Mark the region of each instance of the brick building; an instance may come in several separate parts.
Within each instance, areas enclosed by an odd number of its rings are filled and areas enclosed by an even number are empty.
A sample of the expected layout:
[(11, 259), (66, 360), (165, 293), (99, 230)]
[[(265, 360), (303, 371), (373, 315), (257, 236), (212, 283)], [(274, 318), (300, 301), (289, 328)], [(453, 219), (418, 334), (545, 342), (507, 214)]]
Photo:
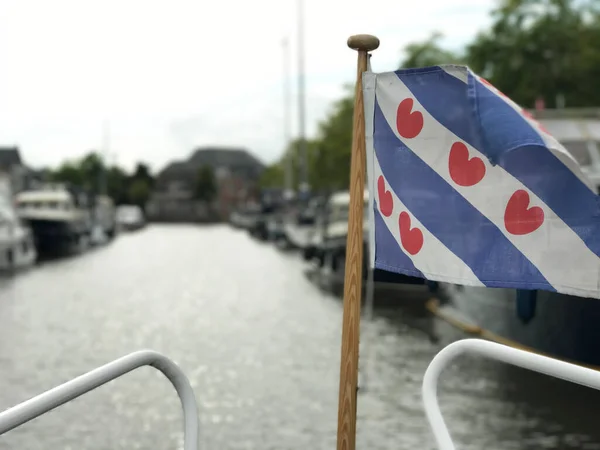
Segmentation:
[[(258, 180), (265, 166), (245, 149), (207, 147), (196, 149), (187, 161), (176, 161), (169, 164), (157, 174), (155, 188), (147, 207), (148, 219), (156, 221), (174, 221), (195, 222), (219, 220), (226, 220), (233, 209), (238, 205), (256, 196)], [(212, 206), (194, 199), (194, 189), (199, 169), (203, 166), (208, 166), (212, 168), (215, 175), (217, 187), (217, 196)]]

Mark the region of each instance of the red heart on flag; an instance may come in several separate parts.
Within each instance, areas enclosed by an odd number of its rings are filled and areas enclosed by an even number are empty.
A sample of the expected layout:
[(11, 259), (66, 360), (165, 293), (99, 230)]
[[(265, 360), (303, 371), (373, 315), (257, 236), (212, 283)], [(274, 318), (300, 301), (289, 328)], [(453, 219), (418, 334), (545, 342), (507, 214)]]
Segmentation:
[(416, 255), (421, 249), (423, 245), (423, 236), (422, 231), (418, 228), (411, 228), (411, 220), (409, 214), (406, 212), (402, 212), (399, 216), (399, 228), (402, 245), (407, 252), (412, 255)]
[(530, 198), (528, 193), (524, 190), (516, 190), (508, 201), (505, 211), (504, 219), (506, 230), (513, 235), (523, 235), (528, 234), (538, 229), (544, 223), (544, 212), (542, 208), (538, 207), (533, 207), (529, 208)]
[(411, 112), (413, 107), (414, 102), (412, 98), (406, 98), (398, 105), (397, 112), (396, 123), (398, 132), (401, 136), (408, 139), (416, 137), (421, 131), (423, 127), (423, 115), (420, 111)]
[(461, 142), (455, 142), (452, 146), (449, 155), (449, 172), (452, 179), (455, 183), (461, 186), (473, 186), (482, 180), (485, 175), (486, 171), (485, 165), (481, 158), (477, 157), (469, 158), (469, 151), (465, 144)]
[(378, 179), (378, 187), (379, 205), (381, 213), (388, 218), (392, 214), (393, 210), (393, 198), (391, 192), (388, 190), (386, 190), (384, 177), (380, 176)]

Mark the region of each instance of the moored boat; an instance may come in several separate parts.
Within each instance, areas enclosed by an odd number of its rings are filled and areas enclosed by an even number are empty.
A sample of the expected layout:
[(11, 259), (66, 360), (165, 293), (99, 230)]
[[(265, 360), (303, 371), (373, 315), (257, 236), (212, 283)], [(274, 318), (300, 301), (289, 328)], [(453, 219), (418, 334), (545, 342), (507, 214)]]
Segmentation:
[[(348, 191), (340, 191), (331, 195), (322, 212), (318, 217), (313, 236), (304, 253), (304, 259), (309, 260), (315, 260), (320, 268), (337, 282), (343, 282), (343, 274), (345, 265), (348, 228), (348, 221), (350, 202), (350, 195)], [(399, 274), (375, 268), (373, 272), (373, 281), (379, 284), (414, 285), (423, 286), (426, 282), (421, 278)], [(363, 231), (363, 277), (366, 278), (370, 262), (370, 258), (368, 241), (369, 237), (369, 222), (368, 213), (369, 190), (365, 189), (363, 195), (364, 204)]]
[(92, 229), (92, 218), (90, 197), (86, 192), (60, 184), (48, 184), (36, 190), (26, 191), (17, 194), (16, 199), (17, 212), (20, 219), (31, 228), (38, 253), (61, 251), (67, 251), (78, 250), (85, 240), (89, 241)]
[(435, 314), (467, 332), (518, 348), (522, 348), (581, 365), (600, 367), (600, 349), (598, 345), (600, 338), (600, 306), (597, 300), (545, 291), (523, 290), (464, 286), (439, 283), (439, 287), (434, 299), (428, 304), (428, 308)]
[(2, 198), (0, 201), (0, 270), (8, 270), (10, 271), (27, 267), (32, 265), (37, 258), (37, 254), (31, 230), (20, 221), (11, 203), (6, 199)]
[(307, 204), (301, 203), (292, 204), (283, 219), (283, 231), (285, 239), (290, 247), (304, 251), (310, 244), (316, 231), (316, 223), (319, 212), (323, 205), (324, 198), (316, 197), (309, 200)]
[(116, 210), (116, 222), (119, 229), (127, 231), (134, 231), (143, 228), (146, 224), (146, 218), (141, 208), (136, 205), (119, 205)]
[(255, 216), (255, 219), (249, 229), (251, 235), (262, 240), (273, 240), (278, 238), (279, 230), (281, 224), (281, 220), (283, 203), (281, 192), (273, 189), (263, 191), (261, 197), (259, 209)]
[(115, 237), (117, 230), (116, 209), (113, 200), (109, 197), (105, 195), (100, 195), (95, 198), (93, 213), (92, 244), (98, 244), (112, 239)]

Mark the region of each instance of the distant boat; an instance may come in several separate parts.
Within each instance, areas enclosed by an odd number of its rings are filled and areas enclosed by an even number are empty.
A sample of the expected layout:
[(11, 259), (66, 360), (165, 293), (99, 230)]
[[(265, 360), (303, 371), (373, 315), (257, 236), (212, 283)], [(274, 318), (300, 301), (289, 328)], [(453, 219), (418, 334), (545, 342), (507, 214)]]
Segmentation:
[(278, 190), (270, 189), (266, 189), (261, 193), (260, 206), (260, 210), (253, 225), (249, 230), (251, 235), (262, 240), (271, 240), (275, 241), (283, 236), (283, 206), (284, 206), (282, 193)]
[(276, 212), (267, 222), (267, 239), (274, 242), (280, 242), (285, 238), (283, 217), (281, 212)]
[(255, 226), (260, 214), (260, 205), (252, 203), (248, 203), (248, 204), (238, 208), (231, 213), (229, 219), (231, 225), (235, 227), (247, 230), (252, 230)]
[(117, 227), (116, 210), (113, 200), (109, 197), (105, 195), (100, 195), (95, 198), (93, 213), (93, 222), (92, 243), (96, 244), (101, 243), (114, 238), (116, 234)]
[[(347, 237), (348, 233), (348, 220), (350, 204), (350, 196), (349, 191), (340, 191), (331, 195), (321, 214), (317, 217), (313, 235), (304, 252), (304, 260), (316, 260), (321, 269), (330, 274), (334, 280), (342, 281), (345, 267)], [(425, 285), (424, 279), (389, 272), (374, 268), (374, 282), (404, 285)], [(368, 242), (369, 236), (368, 204), (369, 196), (368, 189), (364, 189), (363, 248), (363, 275), (366, 279), (370, 259)]]
[(0, 198), (0, 270), (13, 270), (27, 267), (32, 265), (37, 258), (37, 254), (31, 229), (21, 223), (15, 211), (10, 198)]
[[(348, 228), (349, 202), (349, 191), (340, 191), (331, 195), (325, 206), (316, 217), (314, 231), (309, 242), (304, 250), (304, 258), (307, 260), (315, 259), (322, 268), (324, 266), (326, 257), (329, 256), (328, 260), (334, 272), (338, 270), (339, 260), (342, 255), (341, 250), (345, 250)], [(365, 209), (368, 201), (368, 190), (364, 190)], [(368, 221), (364, 220), (364, 229), (367, 230), (368, 226)]]
[(146, 220), (142, 209), (136, 205), (121, 205), (117, 207), (116, 214), (116, 221), (119, 228), (128, 231), (133, 231), (142, 228), (146, 225)]
[(49, 251), (70, 251), (78, 248), (90, 239), (92, 228), (91, 198), (86, 192), (60, 184), (47, 184), (36, 190), (20, 192), (15, 198), (19, 218), (31, 228), (38, 253)]
[(316, 219), (324, 201), (323, 198), (316, 197), (311, 199), (306, 206), (304, 202), (293, 203), (284, 216), (283, 223), (283, 231), (284, 237), (290, 247), (302, 250), (309, 246), (314, 234), (316, 230)]
[(242, 222), (241, 216), (239, 212), (235, 210), (233, 210), (229, 215), (229, 224), (235, 228), (241, 228), (241, 220)]

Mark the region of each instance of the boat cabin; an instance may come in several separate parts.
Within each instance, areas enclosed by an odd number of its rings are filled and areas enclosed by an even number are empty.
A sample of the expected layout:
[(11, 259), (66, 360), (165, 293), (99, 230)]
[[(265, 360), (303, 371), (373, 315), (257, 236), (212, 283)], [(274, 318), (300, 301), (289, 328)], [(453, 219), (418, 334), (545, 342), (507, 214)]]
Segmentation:
[(50, 215), (54, 216), (61, 213), (75, 211), (77, 208), (73, 198), (68, 191), (62, 190), (47, 191), (28, 191), (20, 193), (16, 197), (16, 205), (19, 216), (23, 218), (28, 218), (32, 216), (43, 216)]
[(553, 110), (531, 111), (533, 115), (571, 154), (580, 165), (585, 174), (590, 178), (598, 193), (600, 193), (600, 109), (591, 108), (571, 109), (559, 109)]

